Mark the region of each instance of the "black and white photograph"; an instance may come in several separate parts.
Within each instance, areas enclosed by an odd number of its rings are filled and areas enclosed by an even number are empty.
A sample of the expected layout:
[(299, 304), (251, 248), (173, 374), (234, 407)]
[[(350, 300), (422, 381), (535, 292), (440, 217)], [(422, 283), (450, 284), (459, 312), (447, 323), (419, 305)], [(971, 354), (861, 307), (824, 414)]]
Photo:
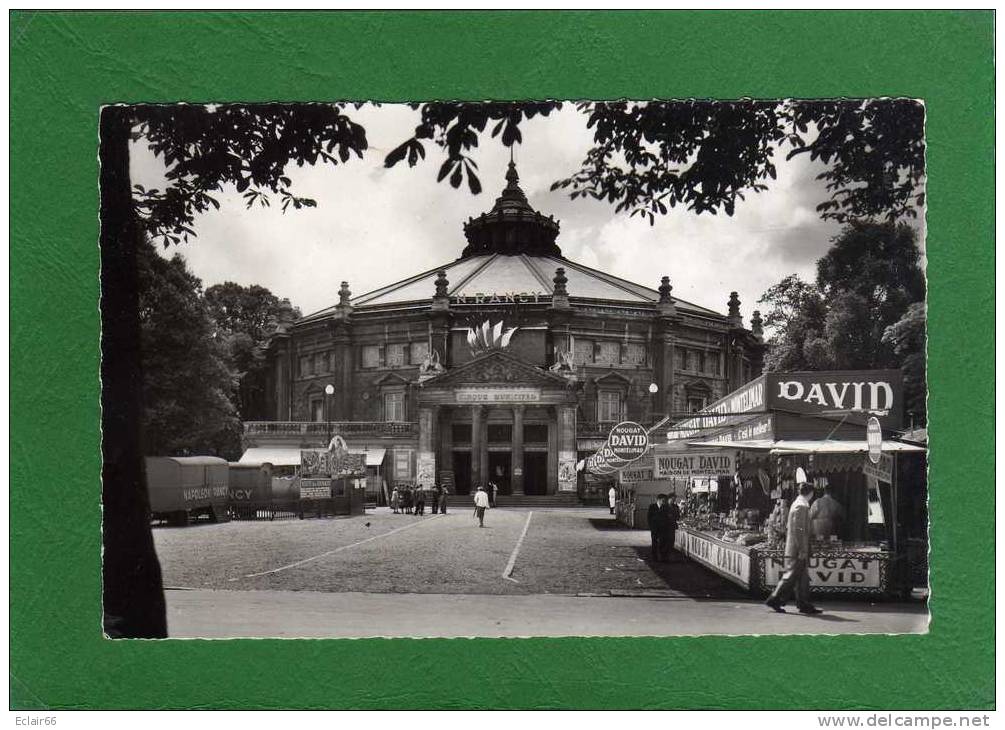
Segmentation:
[(843, 634), (925, 634), (929, 623), (926, 346), (925, 105), (911, 98), (468, 101), (105, 105), (100, 127), (104, 635), (113, 638), (410, 638)]

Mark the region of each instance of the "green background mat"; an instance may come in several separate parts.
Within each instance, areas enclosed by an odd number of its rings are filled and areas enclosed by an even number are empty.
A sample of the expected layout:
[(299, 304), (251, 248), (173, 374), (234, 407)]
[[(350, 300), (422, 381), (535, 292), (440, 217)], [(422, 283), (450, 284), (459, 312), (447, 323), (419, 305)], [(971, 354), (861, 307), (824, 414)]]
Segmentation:
[[(994, 703), (993, 15), (989, 12), (427, 13), (17, 13), (11, 15), (11, 73), (10, 536), (11, 706), (24, 708), (988, 708)], [(101, 103), (130, 102), (378, 99), (382, 100), (667, 97), (814, 97), (917, 96), (927, 103), (931, 484), (932, 620), (928, 636), (746, 637), (498, 640), (357, 640), (107, 641), (100, 634), (100, 513), (97, 129)]]

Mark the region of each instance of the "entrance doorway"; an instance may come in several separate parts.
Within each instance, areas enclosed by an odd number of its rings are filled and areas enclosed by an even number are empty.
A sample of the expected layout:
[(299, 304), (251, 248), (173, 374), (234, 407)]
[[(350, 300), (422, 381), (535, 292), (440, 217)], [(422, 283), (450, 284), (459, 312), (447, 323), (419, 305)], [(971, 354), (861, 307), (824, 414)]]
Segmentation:
[(524, 493), (528, 495), (547, 495), (548, 476), (547, 471), (548, 453), (544, 452), (525, 452), (524, 457)]
[(455, 451), (453, 454), (453, 463), (455, 490), (456, 494), (466, 495), (470, 494), (471, 486), (471, 451)]
[(502, 452), (498, 451), (488, 451), (489, 481), (495, 483), (498, 487), (499, 493), (507, 495), (511, 493), (511, 481), (510, 477), (511, 455), (509, 451)]

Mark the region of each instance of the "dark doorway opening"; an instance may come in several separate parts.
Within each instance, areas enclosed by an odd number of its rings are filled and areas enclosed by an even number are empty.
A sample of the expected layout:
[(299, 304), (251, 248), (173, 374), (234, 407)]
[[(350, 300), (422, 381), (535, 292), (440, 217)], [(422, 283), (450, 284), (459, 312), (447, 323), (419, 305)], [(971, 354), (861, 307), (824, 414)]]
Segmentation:
[(510, 473), (511, 463), (511, 456), (510, 452), (494, 452), (488, 452), (489, 480), (497, 485), (500, 494), (511, 495), (511, 477)]
[(471, 486), (471, 453), (467, 451), (455, 451), (453, 454), (453, 465), (454, 473), (455, 493), (465, 495), (470, 494)]
[(524, 456), (524, 493), (528, 495), (547, 495), (548, 477), (547, 468), (548, 454), (544, 452), (526, 452)]

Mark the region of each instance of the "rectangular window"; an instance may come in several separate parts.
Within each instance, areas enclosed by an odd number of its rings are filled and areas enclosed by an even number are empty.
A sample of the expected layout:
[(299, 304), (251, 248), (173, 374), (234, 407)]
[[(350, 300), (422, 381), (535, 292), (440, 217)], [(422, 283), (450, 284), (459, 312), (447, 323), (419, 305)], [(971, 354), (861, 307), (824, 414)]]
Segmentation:
[(404, 392), (392, 392), (384, 394), (384, 421), (405, 421), (404, 406)]
[(488, 424), (487, 431), (487, 438), (489, 443), (512, 443), (512, 426), (508, 424)]
[(545, 424), (524, 424), (524, 440), (525, 444), (540, 444), (547, 443), (548, 439), (548, 426)]
[(310, 403), (310, 408), (312, 421), (317, 422), (321, 422), (325, 420), (324, 413), (324, 403), (323, 399), (312, 399)]
[(299, 359), (299, 373), (301, 377), (306, 377), (311, 375), (311, 358), (308, 356), (301, 356)]
[(375, 368), (379, 367), (379, 347), (375, 345), (371, 346), (366, 346), (362, 347), (362, 368)]
[(687, 370), (687, 349), (678, 346), (675, 350), (676, 369), (681, 370)]
[(327, 372), (327, 359), (325, 353), (318, 353), (314, 355), (314, 372), (319, 374), (322, 373)]
[(598, 347), (597, 356), (597, 363), (607, 365), (616, 365), (620, 364), (620, 342), (600, 342)]
[(409, 362), (413, 365), (418, 365), (422, 363), (428, 355), (429, 349), (428, 342), (424, 341), (422, 342), (413, 342), (410, 346), (410, 357)]
[(706, 407), (706, 398), (698, 396), (688, 396), (688, 408), (689, 412), (694, 413), (700, 411)]
[(720, 352), (713, 352), (708, 355), (707, 361), (709, 366), (709, 372), (714, 375), (720, 375)]
[(472, 428), (471, 424), (452, 424), (451, 433), (453, 444), (470, 444), (472, 440)]
[(618, 422), (622, 420), (622, 399), (620, 391), (600, 391), (598, 394), (598, 421), (602, 423)]
[(698, 352), (697, 355), (697, 368), (696, 368), (698, 372), (706, 372), (706, 354), (703, 352)]
[(594, 343), (590, 340), (575, 339), (574, 344), (574, 361), (575, 365), (590, 364), (594, 362)]
[(407, 344), (400, 344), (396, 343), (387, 345), (386, 350), (386, 357), (385, 364), (389, 367), (400, 367), (406, 365), (406, 353), (408, 346)]
[(641, 365), (645, 363), (645, 346), (641, 344), (632, 343), (624, 345), (623, 350), (623, 363), (633, 365)]

